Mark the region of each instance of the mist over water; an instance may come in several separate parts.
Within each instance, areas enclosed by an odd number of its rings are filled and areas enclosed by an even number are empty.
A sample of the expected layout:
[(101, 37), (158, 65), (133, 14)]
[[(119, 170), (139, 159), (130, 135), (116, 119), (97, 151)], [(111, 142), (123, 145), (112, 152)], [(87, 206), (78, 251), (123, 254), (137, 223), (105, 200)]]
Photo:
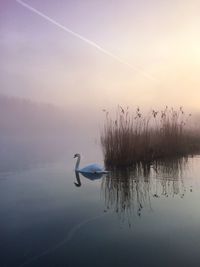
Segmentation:
[[(105, 118), (104, 106), (95, 110), (88, 105), (88, 108), (82, 110), (77, 107), (71, 108), (55, 106), (55, 105), (32, 101), (22, 98), (10, 97), (0, 94), (0, 172), (8, 172), (12, 170), (23, 168), (29, 168), (33, 165), (43, 162), (54, 161), (58, 158), (67, 157), (68, 154), (72, 156), (76, 153), (81, 153), (88, 161), (92, 161), (96, 156), (102, 163), (102, 149), (100, 143), (100, 136), (104, 126)], [(199, 119), (198, 112), (189, 120), (190, 127), (197, 127)], [(105, 107), (109, 115), (114, 117), (116, 112), (116, 107)], [(151, 110), (146, 108), (140, 111), (148, 115)], [(130, 106), (130, 111), (134, 114), (137, 107)]]
[(38, 164), (42, 162), (54, 161), (71, 153), (71, 158), (77, 152), (81, 152), (91, 159), (93, 157), (88, 150), (89, 145), (95, 146), (97, 151), (101, 150), (99, 144), (99, 122), (97, 122), (95, 117), (90, 116), (86, 117), (83, 113), (83, 117), (79, 112), (69, 112), (63, 108), (57, 107), (53, 105), (33, 102), (29, 100), (20, 98), (8, 97), (1, 95), (0, 100), (0, 172), (8, 172), (17, 169), (30, 167), (35, 164)]

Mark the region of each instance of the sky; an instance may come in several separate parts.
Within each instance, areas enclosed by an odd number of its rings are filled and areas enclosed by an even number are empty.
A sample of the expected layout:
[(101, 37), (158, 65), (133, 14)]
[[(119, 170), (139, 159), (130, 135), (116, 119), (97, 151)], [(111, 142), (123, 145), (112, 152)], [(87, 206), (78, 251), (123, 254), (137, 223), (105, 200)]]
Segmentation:
[[(105, 50), (108, 54), (76, 37), (27, 9), (15, 0), (0, 0), (0, 93), (9, 95), (29, 98), (33, 100), (53, 103), (75, 111), (96, 110), (113, 107), (119, 104), (127, 106), (160, 107), (165, 105), (174, 106), (184, 106), (189, 109), (200, 111), (199, 101), (200, 97), (200, 77), (199, 73), (200, 61), (200, 0), (194, 0), (136, 0), (43, 0), (23, 0), (27, 3), (54, 20), (98, 45)], [(117, 60), (109, 54), (114, 55), (122, 61)]]

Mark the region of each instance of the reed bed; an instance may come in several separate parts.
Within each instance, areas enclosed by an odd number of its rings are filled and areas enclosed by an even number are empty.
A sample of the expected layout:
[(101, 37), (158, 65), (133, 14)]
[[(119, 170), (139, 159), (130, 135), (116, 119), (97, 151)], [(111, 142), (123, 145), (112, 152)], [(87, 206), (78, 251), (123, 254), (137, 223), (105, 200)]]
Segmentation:
[(128, 106), (125, 110), (122, 106), (118, 106), (114, 117), (110, 115), (108, 111), (104, 110), (106, 117), (103, 129), (101, 135), (101, 141), (104, 157), (105, 165), (111, 167), (125, 167), (132, 166), (139, 163), (149, 163), (154, 162), (160, 159), (193, 155), (200, 151), (200, 134), (195, 130), (189, 127), (189, 123), (191, 114), (186, 114), (181, 106), (178, 110), (171, 108), (170, 109), (166, 106), (164, 110), (159, 111), (153, 110), (144, 116), (138, 106), (135, 112), (130, 112)]

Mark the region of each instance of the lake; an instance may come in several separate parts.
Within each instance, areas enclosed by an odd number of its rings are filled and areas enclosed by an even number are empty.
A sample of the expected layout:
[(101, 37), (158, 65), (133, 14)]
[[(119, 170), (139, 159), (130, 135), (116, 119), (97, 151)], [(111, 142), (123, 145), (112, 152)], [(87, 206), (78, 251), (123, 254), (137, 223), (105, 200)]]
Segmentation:
[[(68, 151), (65, 155), (56, 159), (37, 162), (26, 166), (20, 165), (16, 168), (4, 168), (0, 175), (0, 223), (1, 249), (0, 266), (5, 267), (39, 266), (79, 267), (86, 266), (90, 267), (117, 266), (135, 267), (176, 266), (199, 266), (200, 260), (200, 214), (198, 205), (200, 201), (200, 183), (199, 179), (200, 167), (200, 157), (189, 158), (188, 160), (177, 160), (159, 163), (156, 167), (142, 168), (124, 171), (113, 171), (102, 177), (96, 177), (90, 178), (75, 174), (74, 169), (75, 163), (72, 152)], [(102, 162), (101, 153), (95, 150), (85, 153), (82, 165), (92, 162)]]

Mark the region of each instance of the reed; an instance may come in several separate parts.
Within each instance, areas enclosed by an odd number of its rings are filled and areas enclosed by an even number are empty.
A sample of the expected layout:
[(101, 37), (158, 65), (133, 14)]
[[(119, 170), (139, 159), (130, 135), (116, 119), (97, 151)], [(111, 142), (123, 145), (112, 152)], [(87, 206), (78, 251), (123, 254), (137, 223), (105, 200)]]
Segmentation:
[(164, 110), (159, 111), (153, 110), (144, 116), (138, 106), (135, 113), (130, 112), (128, 106), (125, 110), (122, 106), (118, 106), (114, 117), (110, 115), (108, 111), (104, 110), (106, 116), (104, 126), (101, 135), (101, 141), (104, 157), (105, 165), (111, 167), (126, 167), (141, 163), (148, 163), (165, 158), (193, 155), (200, 151), (200, 134), (196, 131), (188, 127), (191, 114), (186, 114), (181, 106), (178, 110), (172, 108), (170, 109), (166, 106)]

